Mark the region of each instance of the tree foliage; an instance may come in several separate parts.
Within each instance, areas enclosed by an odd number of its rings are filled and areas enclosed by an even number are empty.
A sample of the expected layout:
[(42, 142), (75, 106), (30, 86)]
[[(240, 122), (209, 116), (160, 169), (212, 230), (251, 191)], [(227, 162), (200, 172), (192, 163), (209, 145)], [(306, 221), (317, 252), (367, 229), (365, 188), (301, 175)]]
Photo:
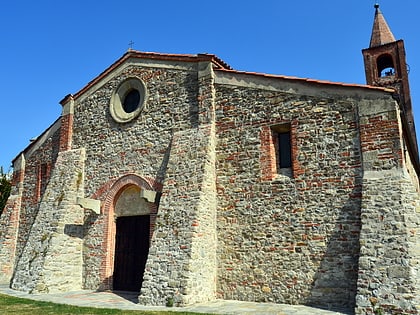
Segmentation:
[(11, 182), (8, 175), (3, 172), (3, 168), (1, 166), (0, 169), (0, 216), (6, 204), (6, 203), (11, 191)]

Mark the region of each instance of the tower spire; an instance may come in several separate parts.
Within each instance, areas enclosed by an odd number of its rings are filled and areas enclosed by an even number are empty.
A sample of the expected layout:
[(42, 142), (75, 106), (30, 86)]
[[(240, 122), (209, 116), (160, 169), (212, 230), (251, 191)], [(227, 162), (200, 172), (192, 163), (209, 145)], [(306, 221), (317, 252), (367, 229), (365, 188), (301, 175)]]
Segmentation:
[(370, 47), (377, 47), (388, 43), (395, 42), (395, 38), (390, 29), (380, 9), (379, 8), (379, 4), (375, 4), (375, 14), (370, 43)]
[(394, 89), (396, 97), (401, 110), (401, 119), (409, 153), (419, 176), (420, 176), (420, 163), (414, 121), (414, 117), (412, 109), (411, 98), (406, 60), (406, 55), (403, 40), (395, 40), (395, 39), (379, 8), (379, 4), (375, 4), (375, 14), (370, 44), (370, 47), (362, 50), (364, 58), (365, 70), (367, 84), (377, 86), (385, 87)]

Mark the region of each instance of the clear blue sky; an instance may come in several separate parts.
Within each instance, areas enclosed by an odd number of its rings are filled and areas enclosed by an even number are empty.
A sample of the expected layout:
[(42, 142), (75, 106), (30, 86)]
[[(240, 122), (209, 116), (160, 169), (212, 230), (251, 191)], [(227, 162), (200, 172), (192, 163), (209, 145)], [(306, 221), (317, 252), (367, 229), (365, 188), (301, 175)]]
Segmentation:
[[(286, 75), (350, 83), (365, 83), (364, 70), (361, 49), (368, 48), (374, 14), (375, 0), (354, 0), (348, 1), (326, 0), (301, 0), (297, 1), (275, 0), (217, 0), (209, 1), (187, 0), (170, 1), (110, 0), (40, 0), (36, 1), (23, 0), (19, 1), (2, 1), (0, 5), (0, 70), (0, 108), (1, 112), (0, 131), (0, 165), (7, 170), (12, 159), (28, 145), (30, 139), (39, 135), (60, 115), (61, 109), (59, 102), (66, 94), (75, 93), (127, 51), (130, 40), (134, 41), (134, 49), (142, 51), (197, 54), (205, 52), (215, 54), (238, 70)], [(404, 39), (410, 71), (410, 82), (417, 127), (420, 130), (420, 0), (380, 0), (381, 9), (396, 38)]]

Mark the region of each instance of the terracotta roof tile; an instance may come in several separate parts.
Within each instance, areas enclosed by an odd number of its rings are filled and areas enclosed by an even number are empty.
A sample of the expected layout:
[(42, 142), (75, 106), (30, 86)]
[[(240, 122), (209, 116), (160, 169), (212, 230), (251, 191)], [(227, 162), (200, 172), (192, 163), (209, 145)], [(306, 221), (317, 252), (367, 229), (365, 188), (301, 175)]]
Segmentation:
[(340, 82), (336, 82), (324, 80), (320, 80), (308, 78), (303, 78), (291, 76), (279, 75), (267, 74), (263, 73), (251, 72), (234, 70), (222, 69), (217, 69), (217, 71), (221, 71), (231, 73), (251, 75), (270, 78), (287, 80), (304, 82), (315, 83), (319, 84), (336, 86), (351, 87), (364, 88), (374, 90), (389, 92), (395, 92), (395, 89), (374, 86), (362, 84), (344, 83)]

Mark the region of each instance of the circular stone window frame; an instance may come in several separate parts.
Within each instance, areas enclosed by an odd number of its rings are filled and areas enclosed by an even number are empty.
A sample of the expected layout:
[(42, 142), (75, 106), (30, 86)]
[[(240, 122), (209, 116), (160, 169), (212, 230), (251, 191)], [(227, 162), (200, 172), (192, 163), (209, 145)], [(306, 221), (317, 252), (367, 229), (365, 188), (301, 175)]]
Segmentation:
[[(110, 104), (110, 113), (112, 117), (116, 122), (121, 123), (126, 123), (131, 121), (137, 117), (142, 111), (145, 107), (146, 102), (147, 98), (147, 90), (145, 85), (143, 81), (138, 78), (132, 77), (123, 81), (113, 93), (111, 97)], [(123, 104), (128, 93), (134, 89), (138, 91), (140, 95), (140, 98), (137, 107), (134, 111), (128, 113), (124, 109)]]

